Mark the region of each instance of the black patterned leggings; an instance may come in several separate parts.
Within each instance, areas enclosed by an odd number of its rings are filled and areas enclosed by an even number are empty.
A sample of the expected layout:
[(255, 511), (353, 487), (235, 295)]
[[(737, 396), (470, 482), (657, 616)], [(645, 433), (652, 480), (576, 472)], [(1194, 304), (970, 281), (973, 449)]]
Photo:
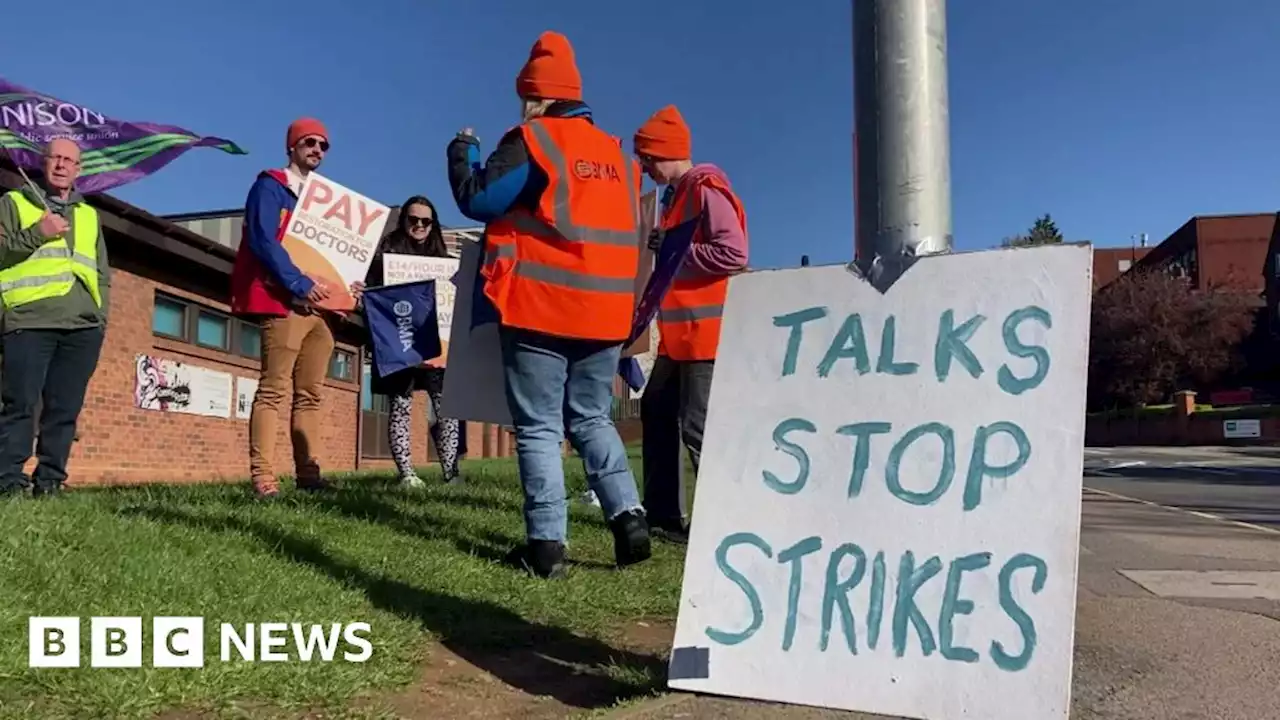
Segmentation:
[[(459, 422), (455, 419), (443, 418), (440, 412), (444, 373), (442, 369), (428, 368), (427, 373), (427, 391), (435, 423), (430, 425), (430, 435), (440, 460), (445, 482), (451, 481), (458, 476)], [(404, 395), (391, 397), (389, 417), (389, 438), (393, 458), (401, 477), (408, 477), (415, 474), (411, 448), (412, 388)]]

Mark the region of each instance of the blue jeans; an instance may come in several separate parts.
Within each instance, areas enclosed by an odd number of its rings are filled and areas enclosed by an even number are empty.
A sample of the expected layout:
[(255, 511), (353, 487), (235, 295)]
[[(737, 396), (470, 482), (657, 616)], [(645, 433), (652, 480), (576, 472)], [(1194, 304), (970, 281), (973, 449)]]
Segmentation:
[(572, 445), (583, 460), (590, 488), (596, 492), (607, 521), (627, 511), (641, 510), (637, 488), (625, 448), (611, 419), (613, 382), (622, 345), (551, 337), (542, 334), (504, 327), (500, 330), (506, 397), (515, 427), (518, 466), (525, 495), (524, 510), (528, 540), (565, 541), (567, 533), (567, 507), (561, 444), (566, 432)]

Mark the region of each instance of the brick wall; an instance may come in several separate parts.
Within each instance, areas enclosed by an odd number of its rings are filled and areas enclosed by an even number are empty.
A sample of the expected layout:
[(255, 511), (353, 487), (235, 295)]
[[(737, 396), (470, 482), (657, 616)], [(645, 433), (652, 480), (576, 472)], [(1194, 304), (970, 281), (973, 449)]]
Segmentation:
[[(154, 297), (156, 289), (224, 311), (227, 306), (181, 288), (159, 282), (123, 268), (114, 269), (108, 330), (99, 365), (90, 383), (69, 466), (69, 484), (126, 483), (240, 479), (248, 476), (248, 420), (230, 419), (139, 409), (134, 405), (135, 359), (139, 353), (256, 379), (258, 375), (258, 362), (154, 336), (151, 327)], [(321, 462), (328, 469), (353, 469), (356, 465), (358, 406), (358, 385), (331, 380), (325, 384)], [(278, 432), (277, 473), (293, 473), (286, 410)], [(339, 345), (354, 352), (350, 345)]]

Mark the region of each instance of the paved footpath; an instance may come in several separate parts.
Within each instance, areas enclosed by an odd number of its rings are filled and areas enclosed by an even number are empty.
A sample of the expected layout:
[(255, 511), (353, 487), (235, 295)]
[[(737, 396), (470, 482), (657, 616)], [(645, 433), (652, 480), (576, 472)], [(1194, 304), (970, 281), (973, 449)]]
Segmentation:
[[(1085, 492), (1071, 720), (1260, 720), (1280, 717), (1280, 533), (1250, 528), (1089, 490)], [(752, 720), (884, 719), (878, 716), (683, 694), (674, 694), (613, 714), (631, 720), (717, 719)]]

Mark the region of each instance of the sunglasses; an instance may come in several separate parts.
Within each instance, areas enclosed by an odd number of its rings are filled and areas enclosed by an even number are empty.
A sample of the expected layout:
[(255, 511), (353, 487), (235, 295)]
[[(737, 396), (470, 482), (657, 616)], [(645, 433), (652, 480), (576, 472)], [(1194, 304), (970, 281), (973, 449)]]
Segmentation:
[(421, 226), (428, 229), (434, 223), (434, 219), (430, 217), (413, 216), (410, 214), (407, 218), (407, 223), (411, 226)]
[(310, 137), (300, 141), (299, 145), (308, 148), (313, 148), (317, 146), (324, 152), (327, 152), (330, 146), (329, 142), (315, 137)]

